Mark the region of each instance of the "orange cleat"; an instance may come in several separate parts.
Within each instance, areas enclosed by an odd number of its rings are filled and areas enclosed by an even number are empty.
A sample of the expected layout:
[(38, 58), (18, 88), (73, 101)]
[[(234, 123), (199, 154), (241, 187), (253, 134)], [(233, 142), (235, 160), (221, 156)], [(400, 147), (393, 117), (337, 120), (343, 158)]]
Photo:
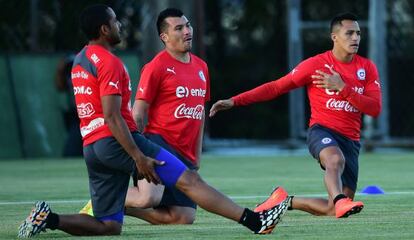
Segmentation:
[(335, 205), (336, 217), (339, 218), (345, 218), (353, 214), (359, 213), (362, 209), (363, 209), (364, 205), (361, 201), (353, 201), (349, 198), (345, 198), (338, 200)]
[(268, 210), (283, 202), (283, 201), (287, 199), (288, 195), (288, 194), (283, 187), (276, 187), (268, 198), (263, 202), (259, 204), (258, 204), (254, 210), (254, 212), (260, 212), (266, 210)]

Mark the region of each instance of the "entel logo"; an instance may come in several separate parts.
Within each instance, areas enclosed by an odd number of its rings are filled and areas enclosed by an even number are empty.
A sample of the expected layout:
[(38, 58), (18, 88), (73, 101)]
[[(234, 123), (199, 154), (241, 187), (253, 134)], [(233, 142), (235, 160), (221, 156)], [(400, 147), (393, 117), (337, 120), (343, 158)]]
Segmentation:
[(187, 87), (179, 86), (176, 89), (176, 95), (178, 98), (182, 98), (187, 97), (191, 94), (191, 96), (198, 97), (205, 97), (206, 93), (206, 90), (200, 88), (196, 89), (188, 89)]
[(92, 89), (90, 87), (80, 86), (75, 86), (77, 87), (73, 87), (74, 93), (74, 95), (80, 94), (84, 94), (91, 95), (92, 93)]
[(326, 94), (331, 95), (335, 95), (333, 94), (339, 95), (339, 92), (338, 91), (328, 90), (330, 89), (325, 89)]
[[(351, 88), (357, 93), (361, 95), (364, 93), (364, 87), (360, 87), (360, 88), (355, 86)], [(331, 95), (329, 96), (335, 95), (339, 95), (339, 92), (338, 91), (328, 90), (330, 89), (325, 89), (326, 94)]]

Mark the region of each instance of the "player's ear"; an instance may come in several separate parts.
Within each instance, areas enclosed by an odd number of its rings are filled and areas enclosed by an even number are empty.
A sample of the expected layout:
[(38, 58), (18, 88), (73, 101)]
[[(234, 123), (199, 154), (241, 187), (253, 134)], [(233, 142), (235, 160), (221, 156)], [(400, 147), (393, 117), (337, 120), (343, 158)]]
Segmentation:
[(331, 35), (331, 39), (334, 43), (336, 41), (337, 37), (336, 33), (332, 32)]
[(166, 33), (162, 32), (160, 35), (161, 40), (165, 43), (168, 39), (168, 35)]
[(108, 25), (102, 24), (104, 25), (101, 25), (100, 29), (100, 33), (103, 35), (107, 35), (110, 31), (110, 27)]

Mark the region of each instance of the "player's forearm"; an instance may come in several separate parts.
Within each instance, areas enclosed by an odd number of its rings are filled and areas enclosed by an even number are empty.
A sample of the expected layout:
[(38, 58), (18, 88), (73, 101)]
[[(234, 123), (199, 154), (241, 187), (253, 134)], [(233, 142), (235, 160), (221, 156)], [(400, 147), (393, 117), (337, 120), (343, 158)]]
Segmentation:
[(381, 104), (379, 100), (370, 98), (365, 96), (360, 96), (355, 99), (350, 100), (350, 103), (363, 113), (369, 115), (373, 117), (378, 117), (381, 111)]
[(343, 96), (355, 107), (360, 111), (365, 114), (369, 115), (373, 117), (378, 117), (381, 111), (382, 106), (381, 105), (381, 96), (380, 92), (366, 93), (363, 95), (359, 94), (347, 86), (339, 93)]
[(143, 132), (145, 127), (145, 120), (147, 117), (148, 110), (149, 106), (150, 105), (143, 100), (135, 100), (132, 111), (133, 118), (138, 127), (138, 131)]
[(137, 125), (138, 131), (142, 133), (144, 131), (145, 125), (144, 117), (140, 115), (134, 115), (133, 117), (135, 122)]
[(197, 163), (196, 164), (198, 169), (200, 166), (200, 161), (202, 152), (203, 142), (204, 131), (205, 121), (205, 114), (203, 115), (202, 124), (200, 128), (198, 139), (198, 146), (196, 158)]

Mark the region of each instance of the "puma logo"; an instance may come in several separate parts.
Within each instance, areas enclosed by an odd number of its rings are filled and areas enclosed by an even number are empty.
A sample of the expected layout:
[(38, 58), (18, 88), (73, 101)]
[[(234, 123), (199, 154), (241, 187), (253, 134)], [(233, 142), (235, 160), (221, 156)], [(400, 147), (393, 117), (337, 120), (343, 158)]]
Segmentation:
[(332, 70), (333, 66), (334, 65), (330, 65), (326, 64), (324, 66), (329, 69)]
[(176, 74), (174, 70), (174, 67), (170, 68), (167, 68), (166, 71), (169, 72), (173, 73), (175, 76)]
[(119, 81), (118, 81), (115, 83), (110, 81), (109, 84), (111, 86), (116, 87), (114, 88), (118, 89), (118, 85)]

